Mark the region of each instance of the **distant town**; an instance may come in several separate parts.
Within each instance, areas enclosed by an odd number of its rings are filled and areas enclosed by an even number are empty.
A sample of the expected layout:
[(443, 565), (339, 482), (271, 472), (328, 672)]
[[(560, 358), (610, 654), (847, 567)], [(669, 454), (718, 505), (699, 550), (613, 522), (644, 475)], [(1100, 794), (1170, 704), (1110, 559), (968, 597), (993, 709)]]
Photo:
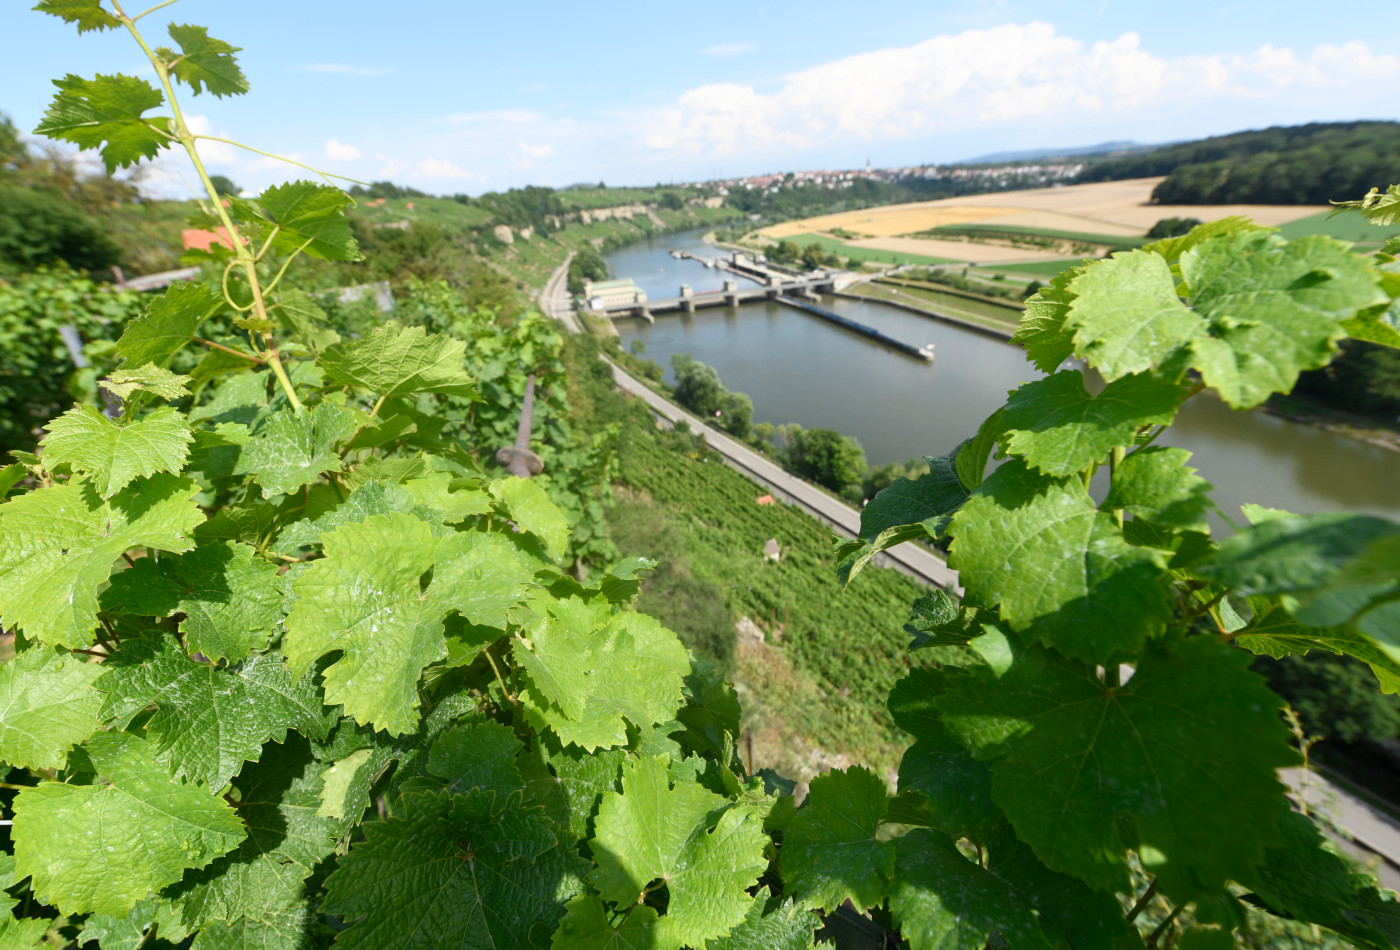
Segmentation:
[(978, 182), (992, 189), (1013, 182), (1024, 188), (1029, 183), (1051, 186), (1073, 181), (1085, 166), (1083, 162), (1060, 162), (1056, 163), (1025, 163), (977, 166), (957, 165), (923, 165), (882, 168), (873, 168), (868, 164), (864, 169), (796, 171), (709, 181), (702, 184), (716, 189), (721, 196), (727, 194), (729, 189), (739, 187), (774, 193), (786, 188), (814, 185), (832, 190), (851, 187), (858, 179), (871, 179), (889, 183), (896, 183), (919, 179), (930, 181)]

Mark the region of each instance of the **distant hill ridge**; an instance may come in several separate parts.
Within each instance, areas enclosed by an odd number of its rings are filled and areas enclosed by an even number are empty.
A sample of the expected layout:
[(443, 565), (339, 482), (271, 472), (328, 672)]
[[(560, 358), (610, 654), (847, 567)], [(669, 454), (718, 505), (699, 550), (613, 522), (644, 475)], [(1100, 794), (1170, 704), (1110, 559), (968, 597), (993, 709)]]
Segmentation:
[(1359, 120), (1343, 122), (1271, 127), (1161, 146), (1130, 155), (1116, 156), (1090, 162), (1076, 180), (1081, 183), (1165, 176), (1152, 195), (1161, 204), (1324, 204), (1333, 199), (1357, 199), (1372, 187), (1383, 188), (1400, 180), (1400, 121)]
[(998, 152), (963, 160), (954, 164), (965, 165), (987, 165), (1099, 156), (1104, 156), (1127, 152), (1141, 152), (1159, 148), (1159, 145), (1146, 145), (1128, 140), (1106, 142), (1095, 145), (1064, 148), (1043, 148)]

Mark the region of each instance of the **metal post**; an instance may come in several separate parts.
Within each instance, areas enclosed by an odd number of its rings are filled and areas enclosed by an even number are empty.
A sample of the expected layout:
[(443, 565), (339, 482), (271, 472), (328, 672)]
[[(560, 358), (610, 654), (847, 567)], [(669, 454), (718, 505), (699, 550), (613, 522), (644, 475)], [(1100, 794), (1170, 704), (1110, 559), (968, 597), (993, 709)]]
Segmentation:
[(522, 478), (528, 478), (542, 471), (543, 465), (539, 456), (530, 449), (530, 438), (532, 429), (535, 388), (535, 373), (530, 373), (527, 378), (526, 388), (516, 438), (514, 445), (501, 448), (495, 458), (512, 474)]

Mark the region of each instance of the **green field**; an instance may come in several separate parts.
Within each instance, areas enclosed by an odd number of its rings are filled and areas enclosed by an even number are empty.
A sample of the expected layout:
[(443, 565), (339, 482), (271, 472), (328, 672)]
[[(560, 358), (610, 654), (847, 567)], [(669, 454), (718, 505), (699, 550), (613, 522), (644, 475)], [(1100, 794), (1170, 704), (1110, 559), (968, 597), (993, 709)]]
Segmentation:
[(1019, 322), (1021, 310), (1010, 306), (1005, 306), (947, 292), (903, 285), (896, 287), (881, 283), (867, 282), (852, 287), (851, 292), (874, 298), (887, 300), (917, 307), (927, 305), (931, 310), (997, 329), (1014, 329)]
[(896, 264), (901, 263), (924, 264), (938, 264), (961, 263), (952, 259), (858, 247), (824, 235), (804, 234), (782, 239), (804, 246), (811, 244), (819, 244), (825, 251), (847, 258), (853, 258), (862, 261)]
[(1323, 212), (1284, 225), (1279, 230), (1284, 237), (1292, 239), (1310, 235), (1325, 235), (1362, 245), (1379, 245), (1392, 236), (1400, 232), (1400, 227), (1379, 227), (1371, 224), (1359, 214), (1346, 212), (1332, 216), (1332, 212)]
[(935, 238), (976, 234), (985, 234), (989, 236), (1012, 235), (1025, 235), (1080, 243), (1102, 245), (1115, 248), (1139, 246), (1146, 239), (1022, 226), (1007, 227), (988, 224), (969, 223), (941, 226), (922, 233), (916, 236)]
[(1015, 275), (1024, 275), (1039, 279), (1056, 276), (1064, 270), (1082, 263), (1085, 258), (1067, 258), (1058, 260), (997, 265), (983, 265), (978, 267), (977, 271), (982, 271)]

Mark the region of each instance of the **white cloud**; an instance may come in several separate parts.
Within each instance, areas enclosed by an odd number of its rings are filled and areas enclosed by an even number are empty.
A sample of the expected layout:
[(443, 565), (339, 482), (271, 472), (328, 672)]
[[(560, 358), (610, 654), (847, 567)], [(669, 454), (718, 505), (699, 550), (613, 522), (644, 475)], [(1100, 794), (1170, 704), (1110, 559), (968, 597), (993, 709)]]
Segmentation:
[(335, 63), (318, 63), (292, 67), (293, 71), (320, 74), (351, 75), (360, 76), (383, 76), (392, 74), (395, 70), (390, 67), (368, 67), (349, 64)]
[(718, 57), (732, 57), (757, 51), (758, 47), (754, 42), (734, 42), (713, 45), (698, 51), (703, 55)]
[(1128, 32), (1111, 41), (1089, 44), (1058, 33), (1052, 24), (1032, 22), (937, 36), (916, 44), (861, 53), (787, 75), (775, 92), (760, 92), (751, 85), (721, 82), (697, 87), (681, 95), (673, 106), (650, 117), (643, 141), (660, 156), (713, 157), (796, 150), (845, 142), (920, 139), (1031, 120), (1056, 118), (1075, 124), (1087, 119), (1122, 117), (1149, 108), (1188, 104), (1194, 109), (1213, 101), (1279, 100), (1370, 88), (1400, 76), (1400, 57), (1372, 52), (1365, 42), (1319, 46), (1309, 54), (1265, 45), (1250, 53), (1166, 58), (1143, 49), (1139, 34)]
[(336, 139), (332, 138), (327, 141), (324, 148), (326, 156), (331, 160), (337, 162), (352, 162), (360, 158), (361, 153), (359, 149), (351, 145), (341, 143)]
[(481, 177), (460, 167), (450, 160), (430, 157), (423, 160), (416, 168), (417, 175), (422, 178), (432, 180), (468, 180)]
[[(240, 149), (226, 143), (204, 140), (197, 145), (202, 160), (207, 164), (229, 166), (236, 164), (240, 156)], [(196, 135), (216, 135), (221, 138), (230, 138), (227, 134), (214, 132), (210, 121), (207, 116), (196, 114), (185, 116), (187, 127)]]
[(533, 146), (521, 141), (518, 146), (527, 158), (533, 160), (541, 160), (549, 157), (554, 154), (553, 146), (547, 145)]

